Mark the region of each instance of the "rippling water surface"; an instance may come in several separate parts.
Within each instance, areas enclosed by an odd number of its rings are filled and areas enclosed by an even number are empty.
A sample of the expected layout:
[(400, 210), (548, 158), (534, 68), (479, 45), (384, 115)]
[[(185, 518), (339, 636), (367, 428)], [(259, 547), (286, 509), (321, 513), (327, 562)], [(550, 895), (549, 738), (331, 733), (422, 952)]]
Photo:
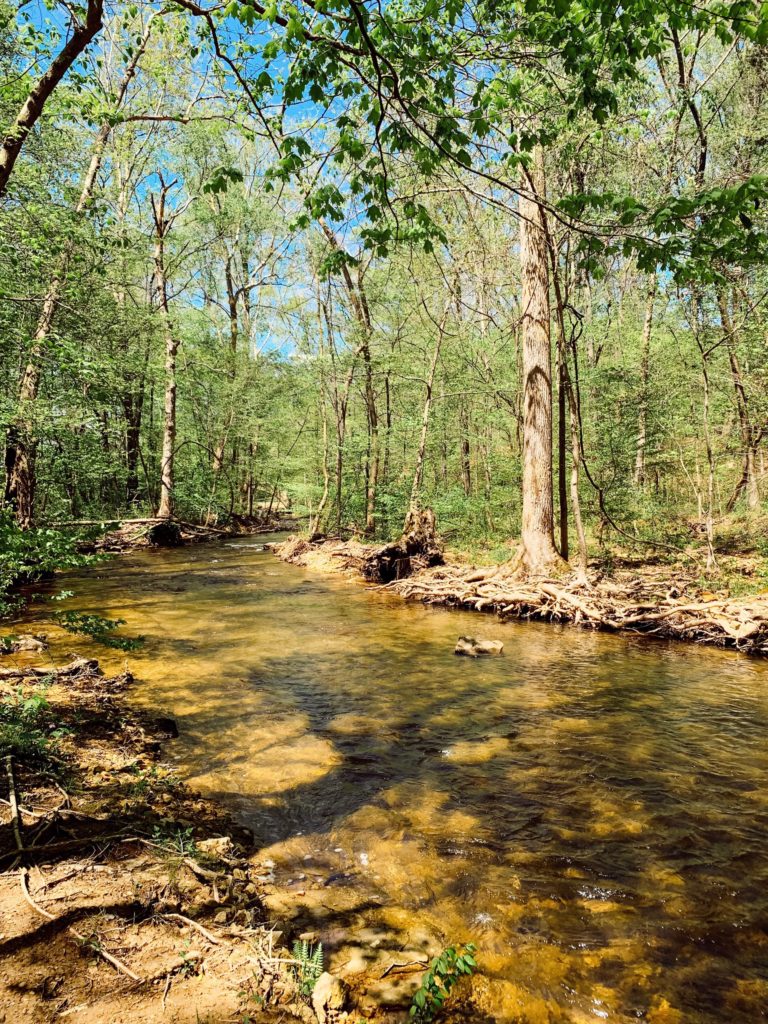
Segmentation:
[[(394, 1002), (410, 982), (398, 971), (381, 980), (386, 965), (418, 958), (449, 941), (476, 941), (483, 966), (462, 1019), (491, 1022), (653, 1021), (657, 1024), (751, 1023), (768, 1018), (768, 665), (729, 653), (535, 624), (500, 624), (490, 617), (421, 608), (350, 583), (284, 565), (248, 539), (173, 551), (131, 555), (64, 580), (76, 596), (60, 605), (127, 619), (125, 632), (146, 634), (146, 648), (128, 658), (138, 679), (136, 698), (174, 714), (182, 734), (167, 750), (192, 785), (227, 802), (257, 834), (272, 913), (292, 931), (315, 930), (330, 954), (331, 969), (366, 973), (370, 998)], [(475, 661), (453, 656), (453, 645), (462, 632), (504, 640), (502, 658)], [(56, 640), (54, 652), (88, 646), (65, 636)], [(93, 647), (106, 668), (118, 666), (114, 654)]]

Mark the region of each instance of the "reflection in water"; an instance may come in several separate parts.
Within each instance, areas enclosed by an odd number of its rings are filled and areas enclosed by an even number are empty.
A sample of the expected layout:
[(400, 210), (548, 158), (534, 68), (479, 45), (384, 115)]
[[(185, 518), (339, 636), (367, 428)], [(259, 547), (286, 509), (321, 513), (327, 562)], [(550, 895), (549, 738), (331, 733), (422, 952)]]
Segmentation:
[[(147, 648), (129, 659), (139, 681), (136, 697), (176, 716), (182, 737), (168, 748), (193, 786), (227, 801), (259, 838), (272, 912), (297, 930), (313, 928), (331, 953), (331, 966), (347, 973), (415, 958), (447, 941), (477, 941), (483, 969), (466, 1019), (506, 1022), (652, 1021), (656, 1024), (752, 1023), (768, 1015), (768, 665), (729, 654), (539, 625), (503, 625), (490, 618), (405, 605), (392, 597), (281, 564), (248, 540), (157, 554), (137, 554), (67, 579), (76, 596), (66, 606), (127, 619), (126, 632), (147, 634)], [(454, 639), (464, 632), (504, 640), (504, 657), (477, 661), (453, 656)], [(392, 977), (368, 990), (386, 1000), (398, 991)], [(66, 635), (55, 642), (58, 652), (88, 646)], [(118, 666), (113, 654), (92, 648), (107, 668)]]

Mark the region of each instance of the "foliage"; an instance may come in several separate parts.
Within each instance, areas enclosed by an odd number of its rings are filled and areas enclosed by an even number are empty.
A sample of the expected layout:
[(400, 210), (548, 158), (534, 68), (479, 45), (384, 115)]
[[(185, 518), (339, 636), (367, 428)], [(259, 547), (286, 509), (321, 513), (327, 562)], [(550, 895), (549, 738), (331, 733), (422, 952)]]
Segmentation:
[(14, 586), (48, 577), (56, 570), (88, 564), (90, 557), (77, 552), (73, 539), (54, 529), (46, 528), (23, 530), (18, 527), (9, 512), (0, 509), (0, 616), (9, 614), (18, 603), (12, 592)]
[(50, 705), (46, 697), (46, 686), (42, 685), (30, 691), (19, 687), (15, 694), (0, 701), (0, 749), (28, 767), (38, 770), (44, 769), (60, 775), (62, 764), (58, 742), (62, 734), (51, 717)]
[(180, 857), (196, 857), (198, 853), (192, 827), (182, 828), (175, 826), (173, 822), (154, 826), (152, 832), (152, 841), (170, 854)]
[(295, 940), (292, 949), (292, 955), (295, 962), (294, 971), (301, 995), (307, 997), (311, 995), (317, 981), (324, 969), (324, 953), (322, 943), (313, 944), (305, 940)]
[(114, 635), (114, 631), (126, 622), (122, 619), (111, 620), (94, 614), (80, 613), (72, 611), (67, 611), (54, 614), (54, 619), (60, 626), (69, 632), (90, 637), (94, 641), (107, 647), (127, 652), (137, 651), (145, 642), (145, 637), (126, 638)]
[(411, 1018), (419, 1022), (432, 1022), (443, 1008), (454, 987), (462, 977), (471, 976), (477, 968), (475, 956), (476, 947), (472, 942), (459, 947), (447, 947), (439, 956), (432, 960), (419, 988), (414, 995), (409, 1013)]
[[(519, 201), (535, 152), (543, 157), (549, 230), (553, 366), (558, 357), (557, 295), (564, 303), (565, 365), (578, 393), (578, 429), (585, 459), (576, 467), (568, 407), (563, 416), (564, 446), (552, 469), (564, 474), (570, 527), (575, 525), (568, 477), (578, 469), (577, 489), (590, 550), (603, 554), (610, 539), (639, 548), (660, 541), (678, 549), (699, 548), (706, 521), (714, 548), (732, 520), (764, 499), (768, 364), (765, 345), (768, 229), (766, 4), (633, 0), (619, 9), (603, 0), (483, 3), (316, 4), (194, 5), (178, 2), (150, 22), (157, 5), (114, 5), (92, 52), (56, 89), (17, 163), (8, 196), (0, 205), (0, 421), (32, 443), (36, 522), (93, 522), (154, 516), (159, 498), (167, 385), (166, 344), (169, 324), (177, 338), (173, 501), (178, 517), (196, 522), (259, 516), (287, 504), (318, 532), (396, 537), (410, 501), (430, 367), (442, 323), (418, 499), (433, 508), (450, 546), (497, 559), (520, 529), (524, 448)], [(26, 8), (0, 6), (0, 122), (10, 124), (30, 85), (30, 69), (44, 66), (60, 41), (61, 24), (36, 22)], [(9, 507), (0, 521), (0, 591), (83, 558), (58, 529), (15, 530)], [(163, 179), (174, 224), (163, 239), (169, 318), (158, 307), (155, 200)], [(103, 141), (103, 157), (90, 199), (80, 204), (86, 172)], [(36, 355), (34, 342), (53, 283), (55, 314)], [(35, 398), (21, 396), (28, 367), (38, 373)], [(655, 288), (647, 338), (644, 333), (650, 284)], [(115, 91), (137, 57), (125, 95)], [(749, 457), (754, 488), (740, 485)]]

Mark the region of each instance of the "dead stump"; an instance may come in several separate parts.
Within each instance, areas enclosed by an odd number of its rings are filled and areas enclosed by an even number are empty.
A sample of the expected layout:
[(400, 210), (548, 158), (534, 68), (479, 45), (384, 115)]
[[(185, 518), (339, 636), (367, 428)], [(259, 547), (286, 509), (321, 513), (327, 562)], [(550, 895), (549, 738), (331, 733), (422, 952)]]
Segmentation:
[(388, 583), (411, 575), (418, 570), (431, 566), (443, 564), (444, 560), (442, 546), (437, 536), (435, 513), (430, 509), (416, 509), (409, 510), (402, 535), (398, 540), (373, 551), (362, 561), (361, 570), (364, 577), (375, 582)]
[(148, 542), (153, 545), (163, 547), (177, 547), (183, 545), (183, 539), (181, 534), (181, 530), (178, 524), (170, 520), (164, 520), (153, 525), (147, 533)]

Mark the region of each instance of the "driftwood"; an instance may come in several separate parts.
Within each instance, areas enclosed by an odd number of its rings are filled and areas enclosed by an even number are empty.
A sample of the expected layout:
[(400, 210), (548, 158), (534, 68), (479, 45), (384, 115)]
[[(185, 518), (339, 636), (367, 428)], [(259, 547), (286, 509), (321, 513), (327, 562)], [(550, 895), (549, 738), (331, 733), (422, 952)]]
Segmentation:
[(58, 668), (54, 666), (46, 667), (31, 666), (7, 668), (0, 668), (0, 680), (20, 679), (33, 677), (44, 678), (54, 675), (58, 678), (75, 676), (84, 673), (102, 675), (98, 661), (94, 659), (78, 658), (66, 665)]

